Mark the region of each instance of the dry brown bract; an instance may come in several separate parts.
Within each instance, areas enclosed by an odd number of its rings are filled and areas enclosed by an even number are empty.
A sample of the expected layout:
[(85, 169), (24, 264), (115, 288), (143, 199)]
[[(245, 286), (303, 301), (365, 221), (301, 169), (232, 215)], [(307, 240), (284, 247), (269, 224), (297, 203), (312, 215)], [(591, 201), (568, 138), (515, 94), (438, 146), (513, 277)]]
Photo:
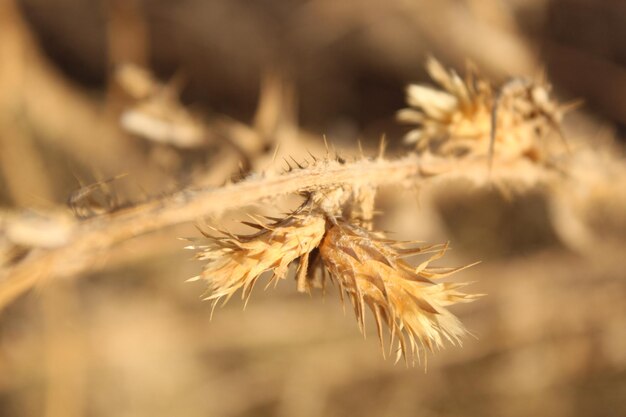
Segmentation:
[(559, 122), (571, 105), (559, 106), (550, 96), (551, 87), (544, 81), (534, 82), (516, 78), (507, 82), (499, 89), (495, 89), (470, 66), (464, 80), (453, 70), (448, 71), (436, 60), (430, 57), (426, 66), (428, 73), (441, 89), (423, 85), (409, 85), (407, 89), (407, 101), (410, 107), (399, 111), (398, 120), (419, 126), (406, 135), (405, 142), (415, 143), (419, 151), (429, 150), (439, 155), (459, 155), (463, 154), (486, 155), (490, 152), (490, 143), (493, 138), (495, 155), (507, 159), (523, 156), (542, 161), (544, 139), (551, 131), (560, 134)]
[[(383, 325), (387, 325), (391, 334), (389, 342), (391, 348), (396, 337), (398, 342), (398, 360), (403, 354), (407, 361), (419, 360), (420, 349), (431, 351), (442, 346), (445, 339), (456, 345), (466, 332), (461, 322), (445, 308), (454, 303), (473, 301), (478, 295), (468, 295), (457, 290), (466, 284), (454, 283), (434, 283), (434, 279), (444, 277), (463, 268), (435, 268), (428, 264), (444, 255), (447, 245), (416, 247), (410, 242), (400, 242), (387, 239), (362, 227), (326, 216), (322, 213), (313, 211), (301, 212), (268, 226), (249, 224), (263, 229), (254, 235), (242, 236), (227, 234), (223, 237), (208, 237), (207, 244), (189, 247), (200, 251), (197, 259), (208, 260), (201, 275), (191, 279), (203, 279), (209, 282), (209, 294), (206, 298), (217, 303), (222, 297), (227, 301), (238, 289), (242, 289), (242, 298), (247, 301), (255, 283), (264, 271), (273, 271), (273, 282), (286, 277), (289, 264), (299, 258), (297, 274), (298, 289), (304, 291), (319, 284), (323, 287), (327, 274), (339, 287), (342, 300), (345, 292), (353, 305), (359, 327), (364, 333), (365, 305), (372, 311), (384, 353)], [(430, 253), (430, 257), (415, 267), (404, 261), (404, 257)]]

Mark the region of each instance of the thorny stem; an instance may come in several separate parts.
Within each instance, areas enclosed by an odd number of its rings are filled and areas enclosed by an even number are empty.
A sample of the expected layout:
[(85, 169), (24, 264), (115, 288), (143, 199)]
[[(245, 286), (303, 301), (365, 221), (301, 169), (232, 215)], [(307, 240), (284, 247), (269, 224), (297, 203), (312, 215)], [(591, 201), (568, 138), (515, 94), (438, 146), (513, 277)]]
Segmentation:
[(0, 271), (0, 310), (22, 294), (46, 278), (56, 278), (73, 276), (94, 268), (108, 249), (131, 238), (171, 226), (196, 220), (204, 216), (218, 214), (226, 210), (242, 207), (268, 198), (340, 184), (351, 185), (367, 184), (371, 186), (398, 184), (428, 176), (421, 168), (420, 161), (415, 154), (396, 160), (363, 160), (342, 164), (336, 161), (321, 162), (309, 168), (289, 172), (281, 175), (253, 177), (243, 181), (218, 188), (194, 189), (185, 189), (170, 196), (154, 200), (120, 211), (96, 217), (75, 223), (64, 245), (48, 249), (33, 249), (27, 257), (4, 271)]

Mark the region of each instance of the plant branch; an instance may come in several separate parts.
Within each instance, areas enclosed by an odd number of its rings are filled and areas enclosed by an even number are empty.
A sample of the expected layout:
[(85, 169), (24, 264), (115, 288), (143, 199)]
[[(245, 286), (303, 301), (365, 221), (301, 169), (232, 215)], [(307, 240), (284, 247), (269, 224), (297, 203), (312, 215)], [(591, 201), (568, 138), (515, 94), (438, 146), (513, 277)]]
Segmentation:
[(32, 249), (24, 259), (0, 272), (0, 310), (19, 296), (45, 279), (67, 277), (95, 269), (108, 249), (131, 238), (179, 224), (193, 221), (208, 215), (217, 215), (227, 210), (241, 207), (281, 195), (323, 188), (336, 185), (355, 186), (366, 184), (373, 186), (396, 184), (421, 178), (424, 174), (417, 156), (411, 155), (397, 160), (362, 160), (343, 164), (333, 160), (321, 161), (307, 168), (294, 170), (280, 175), (251, 177), (243, 181), (218, 188), (186, 189), (169, 196), (157, 199), (115, 212), (81, 221), (75, 220), (67, 224), (62, 242), (46, 248), (41, 247)]

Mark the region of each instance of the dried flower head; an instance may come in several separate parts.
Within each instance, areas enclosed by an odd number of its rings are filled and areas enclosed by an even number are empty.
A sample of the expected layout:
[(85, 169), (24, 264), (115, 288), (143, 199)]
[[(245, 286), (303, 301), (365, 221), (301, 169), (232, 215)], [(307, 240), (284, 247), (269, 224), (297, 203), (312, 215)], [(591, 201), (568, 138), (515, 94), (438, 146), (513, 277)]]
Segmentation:
[(298, 213), (269, 225), (263, 225), (259, 223), (244, 223), (261, 230), (257, 233), (249, 236), (238, 235), (222, 232), (223, 236), (217, 237), (204, 234), (208, 238), (204, 244), (191, 246), (188, 248), (198, 250), (197, 259), (208, 261), (200, 275), (190, 280), (204, 279), (209, 282), (209, 294), (205, 299), (214, 301), (214, 306), (222, 297), (226, 303), (237, 290), (242, 289), (242, 298), (247, 301), (256, 281), (264, 271), (273, 271), (273, 278), (270, 282), (285, 278), (290, 263), (311, 251), (319, 245), (324, 235), (326, 219), (318, 213)]
[(409, 85), (407, 89), (407, 101), (410, 107), (399, 111), (397, 119), (419, 126), (406, 135), (405, 142), (415, 143), (419, 151), (429, 150), (440, 155), (470, 154), (485, 155), (495, 152), (498, 156), (506, 158), (525, 156), (535, 160), (541, 159), (541, 140), (550, 132), (555, 131), (560, 134), (559, 125), (564, 113), (573, 105), (560, 106), (550, 96), (551, 87), (544, 80), (535, 82), (517, 78), (511, 79), (499, 89), (494, 89), (487, 80), (477, 74), (473, 68), (469, 67), (464, 80), (453, 70), (447, 71), (435, 58), (429, 58), (426, 65), (427, 71), (441, 89), (422, 85)]
[[(320, 247), (322, 260), (332, 279), (338, 283), (342, 294), (346, 293), (352, 304), (360, 328), (364, 333), (365, 305), (371, 310), (377, 326), (379, 339), (384, 353), (383, 325), (387, 326), (391, 333), (390, 347), (398, 337), (398, 360), (402, 354), (406, 359), (418, 357), (420, 349), (431, 351), (442, 346), (445, 338), (453, 344), (460, 343), (459, 338), (467, 332), (460, 321), (444, 307), (452, 304), (471, 301), (477, 297), (457, 290), (466, 284), (436, 283), (432, 280), (446, 276), (463, 268), (436, 268), (428, 265), (433, 261), (442, 257), (448, 245), (438, 245), (415, 247), (409, 242), (401, 242), (385, 239), (363, 228), (340, 221), (329, 229)], [(402, 258), (419, 254), (432, 254), (415, 268)]]
[[(324, 287), (327, 277), (338, 284), (342, 301), (346, 293), (353, 306), (359, 327), (364, 332), (365, 306), (369, 307), (374, 316), (382, 347), (384, 342), (383, 327), (387, 326), (391, 332), (390, 347), (398, 340), (398, 358), (404, 355), (406, 359), (419, 358), (419, 349), (431, 351), (442, 346), (445, 339), (456, 345), (466, 332), (458, 319), (446, 309), (447, 305), (472, 301), (477, 295), (467, 295), (457, 290), (466, 284), (437, 283), (432, 280), (446, 276), (463, 268), (434, 268), (429, 263), (444, 256), (447, 245), (437, 245), (417, 247), (410, 242), (399, 242), (387, 239), (359, 225), (349, 223), (320, 211), (301, 209), (296, 213), (271, 225), (245, 223), (260, 229), (258, 233), (247, 236), (235, 235), (223, 232), (222, 238), (205, 235), (208, 243), (189, 247), (200, 251), (196, 258), (208, 261), (201, 274), (191, 280), (203, 279), (209, 282), (209, 295), (205, 298), (216, 303), (223, 298), (225, 303), (237, 290), (242, 289), (242, 298), (247, 301), (255, 283), (263, 272), (272, 270), (274, 276), (272, 282), (285, 278), (290, 263), (299, 260), (296, 275), (298, 291), (307, 291), (315, 287)], [(402, 258), (419, 254), (431, 254), (428, 258), (415, 268)]]

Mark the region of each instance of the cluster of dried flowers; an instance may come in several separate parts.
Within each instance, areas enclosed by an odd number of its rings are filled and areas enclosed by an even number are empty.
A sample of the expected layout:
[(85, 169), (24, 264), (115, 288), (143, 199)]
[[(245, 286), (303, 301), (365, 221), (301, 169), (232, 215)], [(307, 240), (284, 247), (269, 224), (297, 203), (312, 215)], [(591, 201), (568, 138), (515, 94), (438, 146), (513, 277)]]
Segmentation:
[[(315, 199), (310, 199), (298, 211), (283, 219), (275, 219), (273, 224), (245, 223), (260, 230), (252, 235), (235, 235), (223, 231), (219, 237), (205, 234), (205, 238), (188, 247), (198, 251), (196, 258), (207, 261), (201, 274), (191, 280), (204, 279), (210, 284), (206, 300), (213, 300), (214, 306), (222, 299), (225, 303), (239, 289), (246, 303), (255, 284), (263, 272), (270, 271), (274, 274), (268, 284), (286, 278), (289, 266), (294, 260), (298, 263), (296, 275), (298, 291), (308, 291), (312, 288), (324, 288), (327, 278), (337, 285), (343, 302), (345, 294), (351, 302), (360, 328), (364, 332), (366, 305), (373, 314), (384, 355), (383, 326), (390, 330), (389, 347), (398, 346), (397, 359), (404, 356), (407, 361), (419, 360), (420, 350), (431, 351), (442, 346), (445, 339), (456, 345), (466, 332), (462, 324), (446, 307), (452, 304), (473, 301), (479, 295), (468, 295), (458, 290), (466, 284), (438, 282), (434, 281), (464, 268), (439, 268), (431, 266), (431, 262), (442, 257), (448, 245), (415, 246), (414, 242), (404, 242), (391, 240), (362, 226), (331, 215), (314, 204)], [(417, 266), (411, 265), (402, 258), (425, 254), (429, 256)]]
[(410, 107), (398, 111), (398, 120), (418, 126), (405, 135), (405, 143), (415, 143), (419, 152), (429, 151), (442, 156), (463, 155), (485, 155), (497, 152), (499, 158), (508, 159), (527, 157), (536, 161), (545, 159), (544, 138), (555, 132), (562, 137), (559, 126), (564, 114), (579, 103), (559, 104), (550, 96), (551, 86), (544, 80), (532, 81), (519, 78), (511, 79), (497, 90), (485, 78), (481, 77), (473, 66), (468, 65), (464, 80), (453, 70), (446, 70), (435, 58), (430, 58), (426, 65), (427, 71), (440, 88), (423, 85), (408, 85), (407, 90), (407, 101)]

